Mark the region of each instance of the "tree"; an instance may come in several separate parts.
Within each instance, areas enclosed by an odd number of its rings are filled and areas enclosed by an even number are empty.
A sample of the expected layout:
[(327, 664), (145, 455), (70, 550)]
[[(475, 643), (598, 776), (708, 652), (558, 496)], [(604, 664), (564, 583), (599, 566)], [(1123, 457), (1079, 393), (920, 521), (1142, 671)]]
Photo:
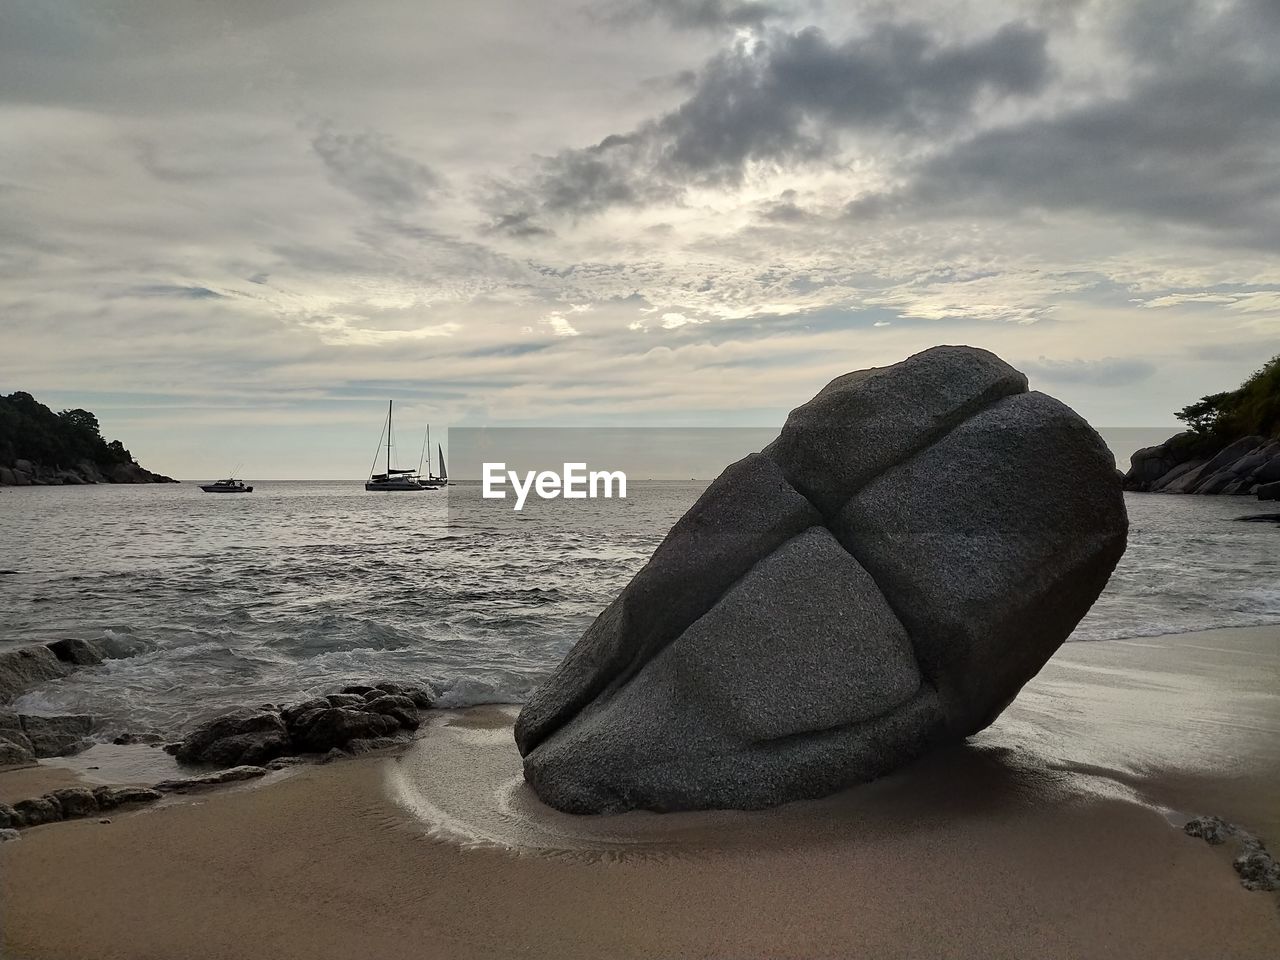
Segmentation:
[(1202, 434), (1211, 432), (1227, 401), (1234, 395), (1230, 392), (1223, 392), (1203, 397), (1198, 401), (1183, 408), (1174, 415), (1179, 419), (1183, 421), (1193, 430)]
[(80, 408), (62, 410), (58, 415), (62, 420), (75, 428), (85, 431), (94, 437), (100, 437), (100, 425), (95, 415), (88, 411)]

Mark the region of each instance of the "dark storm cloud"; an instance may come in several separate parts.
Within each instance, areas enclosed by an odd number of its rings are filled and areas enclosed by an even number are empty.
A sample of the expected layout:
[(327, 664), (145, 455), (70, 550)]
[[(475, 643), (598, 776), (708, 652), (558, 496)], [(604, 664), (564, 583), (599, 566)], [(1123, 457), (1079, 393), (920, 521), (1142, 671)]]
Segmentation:
[(1043, 32), (1019, 23), (1006, 24), (988, 36), (971, 42), (947, 42), (917, 23), (881, 23), (860, 36), (835, 44), (816, 26), (795, 33), (773, 32), (766, 39), (741, 43), (711, 60), (699, 74), (693, 94), (676, 109), (627, 134), (611, 135), (592, 147), (564, 151), (546, 160), (528, 188), (524, 204), (554, 213), (586, 215), (614, 206), (636, 206), (679, 199), (684, 187), (693, 184), (735, 185), (751, 163), (790, 164), (833, 155), (840, 132), (865, 130), (888, 134), (923, 134), (962, 122), (985, 97), (1027, 96), (1042, 90), (1050, 71)]
[(386, 138), (375, 133), (339, 133), (326, 125), (311, 141), (312, 148), (323, 163), (331, 182), (374, 206), (389, 210), (403, 210), (419, 205), (428, 191), (438, 185), (438, 178), (426, 166), (398, 152)]
[(1125, 214), (1221, 231), (1240, 241), (1270, 246), (1280, 241), (1280, 154), (1280, 63), (1273, 55), (1280, 25), (1280, 3), (1246, 0), (1215, 12), (1194, 4), (1180, 4), (1156, 11), (1144, 4), (1115, 34), (1139, 69), (1125, 94), (983, 132), (930, 158), (912, 172), (909, 187), (895, 194), (859, 198), (848, 212), (862, 218), (898, 211), (958, 209), (1006, 217), (1014, 209), (1037, 208), (1083, 210), (1106, 215)]
[(1149, 379), (1157, 370), (1152, 363), (1140, 359), (1104, 358), (1093, 360), (1058, 360), (1041, 357), (1036, 361), (1024, 361), (1019, 366), (1031, 379), (1058, 384), (1079, 384), (1102, 387), (1119, 387), (1131, 385)]
[(615, 23), (626, 23), (661, 17), (675, 27), (686, 29), (711, 29), (759, 26), (767, 20), (786, 15), (786, 5), (745, 0), (606, 0), (591, 9), (602, 18)]

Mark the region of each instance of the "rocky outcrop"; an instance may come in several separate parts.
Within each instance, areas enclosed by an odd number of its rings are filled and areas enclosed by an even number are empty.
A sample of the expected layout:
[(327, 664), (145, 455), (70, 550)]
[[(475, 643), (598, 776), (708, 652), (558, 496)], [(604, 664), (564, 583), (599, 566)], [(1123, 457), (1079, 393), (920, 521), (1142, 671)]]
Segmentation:
[(155, 784), (154, 790), (160, 792), (184, 793), (194, 789), (201, 789), (254, 779), (264, 776), (269, 772), (266, 767), (254, 765), (237, 765), (217, 772), (184, 778), (166, 780)]
[(104, 484), (179, 483), (174, 478), (151, 472), (134, 463), (123, 463), (100, 467), (87, 461), (82, 461), (69, 467), (35, 464), (28, 460), (19, 460), (9, 466), (0, 466), (0, 486), (50, 486)]
[(73, 485), (104, 483), (135, 483), (176, 482), (171, 478), (144, 470), (119, 441), (108, 442), (102, 437), (98, 420), (91, 412), (81, 409), (64, 410), (56, 414), (27, 393), (17, 392), (0, 397), (0, 486)]
[(71, 667), (61, 662), (46, 645), (34, 645), (0, 651), (0, 704), (7, 703), (29, 688), (48, 681), (63, 678), (71, 672)]
[(271, 705), (230, 711), (201, 724), (182, 741), (168, 749), (181, 763), (224, 767), (264, 765), (279, 758), (301, 754), (326, 754), (334, 750), (356, 753), (402, 741), (420, 725), (419, 711), (432, 707), (434, 696), (425, 688), (388, 682), (370, 686), (345, 687), (340, 693), (312, 698), (284, 708)]
[(50, 642), (46, 645), (60, 661), (75, 666), (96, 666), (107, 660), (129, 658), (153, 650), (154, 645), (145, 641), (126, 636), (109, 635), (100, 638), (88, 639), (68, 638)]
[(47, 758), (72, 754), (87, 748), (91, 743), (88, 738), (94, 728), (93, 717), (85, 715), (36, 716), (21, 714), (19, 718), (23, 732), (31, 745), (32, 752), (36, 758)]
[(92, 744), (88, 739), (93, 727), (93, 718), (85, 715), (39, 716), (19, 714), (9, 709), (0, 708), (0, 767), (15, 765), (27, 765), (38, 759), (67, 755), (79, 752)]
[(1025, 377), (985, 350), (941, 346), (890, 367), (858, 371), (837, 379), (789, 417), (777, 442), (726, 469), (668, 535), (648, 563), (600, 616), (521, 712), (515, 729), (526, 779), (545, 802), (572, 813), (758, 807), (819, 795), (883, 774), (941, 743), (963, 739), (991, 722), (1064, 640), (1097, 597), (1124, 549), (1127, 526), (1119, 475), (1101, 438), (1067, 406), (1027, 389)]
[(65, 639), (0, 651), (0, 704), (9, 702), (28, 689), (48, 681), (60, 679), (68, 675), (77, 667), (98, 665), (109, 659), (125, 659), (153, 649), (152, 644), (132, 638), (109, 636), (90, 640)]
[(1280, 481), (1275, 481), (1258, 485), (1256, 492), (1258, 500), (1263, 501), (1271, 501), (1280, 500)]
[(271, 710), (240, 709), (220, 716), (201, 725), (181, 742), (174, 755), (180, 763), (228, 767), (242, 765), (259, 765), (290, 751), (290, 740), (287, 728), (279, 713)]
[(24, 766), (33, 763), (36, 759), (33, 745), (22, 728), (21, 717), (13, 711), (0, 708), (0, 768), (11, 766)]
[(1204, 439), (1189, 431), (1174, 436), (1162, 444), (1140, 450), (1132, 455), (1130, 468), (1124, 479), (1124, 489), (1140, 492), (1243, 495), (1257, 495), (1259, 499), (1274, 499), (1270, 485), (1280, 482), (1280, 440), (1253, 435), (1237, 439), (1209, 457), (1199, 456)]
[[(0, 651), (0, 704), (6, 703), (30, 688), (49, 681), (63, 678), (79, 667), (99, 665), (106, 660), (129, 657), (152, 649), (150, 644), (127, 637), (105, 637), (92, 640), (63, 640)], [(20, 714), (0, 706), (0, 767), (29, 764), (37, 759), (71, 754), (90, 746), (89, 736), (93, 728), (92, 717), (84, 715), (44, 716)]]
[(163, 795), (155, 789), (133, 786), (103, 786), (92, 789), (85, 787), (69, 787), (56, 790), (39, 797), (22, 800), (10, 805), (0, 803), (0, 828), (17, 829), (33, 827), (65, 820), (97, 816), (101, 813), (123, 807), (153, 802), (160, 799)]

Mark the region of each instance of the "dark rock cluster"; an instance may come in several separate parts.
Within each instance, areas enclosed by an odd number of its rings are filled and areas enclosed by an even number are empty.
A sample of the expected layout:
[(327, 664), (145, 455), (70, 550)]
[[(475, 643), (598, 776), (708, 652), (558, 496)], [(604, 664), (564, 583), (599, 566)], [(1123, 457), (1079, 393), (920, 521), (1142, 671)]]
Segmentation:
[(939, 346), (892, 366), (857, 371), (838, 378), (791, 414), (774, 444), (728, 467), (672, 529), (647, 564), (597, 619), (520, 713), (515, 732), (527, 781), (547, 804), (575, 813), (758, 807), (824, 794), (887, 773), (936, 745), (968, 736), (990, 723), (1062, 643), (1095, 600), (1126, 546), (1127, 519), (1115, 460), (1097, 433), (1067, 406), (1027, 388), (1026, 377), (986, 350)]
[(135, 786), (100, 786), (95, 788), (81, 787), (68, 787), (52, 791), (42, 796), (19, 801), (11, 806), (0, 802), (0, 829), (18, 829), (66, 820), (93, 816), (122, 807), (152, 802), (161, 798), (162, 794), (154, 789)]
[(404, 742), (420, 724), (420, 711), (431, 708), (435, 696), (426, 688), (389, 682), (344, 687), (339, 693), (316, 697), (288, 706), (269, 705), (234, 710), (202, 723), (179, 743), (165, 747), (183, 764), (223, 767), (261, 766), (279, 758), (303, 754), (326, 754), (334, 750), (352, 754)]
[[(6, 703), (29, 688), (48, 681), (63, 678), (76, 669), (98, 665), (106, 660), (130, 657), (151, 649), (151, 644), (125, 637), (105, 637), (93, 640), (65, 639), (0, 652), (0, 704)], [(0, 706), (0, 767), (30, 763), (37, 759), (72, 754), (90, 745), (88, 738), (94, 727), (93, 717), (85, 715), (42, 716), (21, 714)]]
[(1238, 439), (1210, 457), (1198, 456), (1199, 439), (1195, 433), (1189, 431), (1175, 435), (1161, 444), (1139, 450), (1132, 455), (1130, 468), (1124, 479), (1124, 489), (1141, 492), (1200, 494), (1255, 495), (1260, 500), (1280, 500), (1280, 440), (1257, 436), (1249, 436)]

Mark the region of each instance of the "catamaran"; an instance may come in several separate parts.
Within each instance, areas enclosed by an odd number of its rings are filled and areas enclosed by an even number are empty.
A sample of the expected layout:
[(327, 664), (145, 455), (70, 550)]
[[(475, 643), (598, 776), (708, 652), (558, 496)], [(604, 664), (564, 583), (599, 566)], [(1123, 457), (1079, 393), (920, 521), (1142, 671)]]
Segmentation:
[(389, 400), (387, 421), (385, 426), (386, 440), (386, 450), (385, 473), (372, 473), (365, 485), (366, 491), (402, 492), (428, 490), (436, 487), (423, 484), (417, 476), (418, 471), (411, 469), (394, 469), (390, 466), (392, 451), (392, 423), (393, 401)]

